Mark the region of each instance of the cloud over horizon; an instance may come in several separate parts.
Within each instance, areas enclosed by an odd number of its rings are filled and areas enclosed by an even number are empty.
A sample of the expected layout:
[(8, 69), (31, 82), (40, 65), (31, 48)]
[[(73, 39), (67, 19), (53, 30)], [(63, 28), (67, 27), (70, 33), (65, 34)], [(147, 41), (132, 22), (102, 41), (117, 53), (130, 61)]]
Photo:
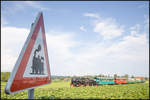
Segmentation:
[[(131, 29), (131, 34), (128, 36), (124, 36), (120, 42), (116, 43), (111, 43), (113, 44), (106, 46), (108, 45), (104, 42), (106, 41), (95, 43), (97, 42), (94, 42), (90, 44), (77, 41), (73, 39), (74, 35), (69, 33), (70, 32), (60, 32), (56, 31), (52, 30), (54, 31), (49, 31), (46, 35), (48, 50), (50, 65), (51, 69), (51, 73), (55, 75), (86, 75), (90, 74), (93, 75), (102, 73), (105, 74), (110, 74), (110, 75), (115, 73), (120, 74), (128, 74), (130, 70), (137, 70), (139, 73), (139, 75), (147, 75), (143, 73), (144, 69), (148, 69), (149, 53), (149, 48), (145, 34), (138, 34), (134, 36), (132, 35), (132, 31)], [(2, 67), (2, 71), (8, 70), (11, 71), (19, 54), (27, 36), (30, 30), (26, 29), (13, 27), (9, 27), (5, 26), (6, 27), (2, 27), (2, 66), (6, 67)], [(77, 53), (73, 53), (72, 48), (76, 48), (80, 44), (85, 45), (79, 49)], [(137, 74), (137, 73), (133, 71), (132, 73), (133, 75)], [(18, 39), (17, 36), (21, 37), (23, 38)], [(145, 64), (145, 67), (140, 67)], [(6, 63), (6, 58), (7, 60), (8, 63)], [(11, 33), (13, 35), (10, 37)], [(8, 39), (10, 41), (5, 41)], [(136, 69), (138, 66), (138, 70)], [(10, 38), (13, 37), (15, 38)], [(15, 54), (13, 53), (16, 52)]]
[[(44, 20), (46, 36), (49, 57), (50, 69), (52, 75), (92, 75), (103, 74), (110, 75), (117, 74), (122, 75), (126, 74), (140, 76), (148, 76), (149, 74), (149, 18), (146, 14), (143, 9), (143, 13), (135, 12), (135, 15), (129, 14), (136, 10), (130, 7), (131, 11), (125, 7), (120, 7), (120, 11), (123, 9), (129, 13), (127, 18), (119, 12), (116, 13), (115, 7), (111, 8), (108, 8), (109, 5), (103, 6), (100, 7), (108, 9), (102, 9), (98, 6), (94, 5), (94, 8), (88, 8), (93, 6), (87, 5), (76, 7), (78, 5), (67, 6), (63, 4), (61, 5), (55, 5), (47, 6), (52, 3), (45, 4), (44, 2), (34, 2), (30, 1), (28, 2), (22, 2), (21, 4), (24, 6), (17, 5), (21, 2), (16, 2), (11, 5), (13, 6), (9, 6), (5, 2), (2, 8), (2, 10), (1, 37), (1, 71), (12, 71), (12, 70), (24, 44), (30, 30), (26, 27), (32, 23), (32, 22), (27, 25), (29, 18), (31, 18), (33, 14), (37, 14), (37, 10), (46, 10), (44, 16)], [(25, 11), (23, 16), (17, 18), (22, 11)], [(27, 18), (24, 15), (28, 15), (29, 12), (32, 15)], [(31, 11), (27, 10), (31, 8)], [(79, 9), (82, 8), (81, 12)], [(14, 11), (11, 10), (14, 8)]]

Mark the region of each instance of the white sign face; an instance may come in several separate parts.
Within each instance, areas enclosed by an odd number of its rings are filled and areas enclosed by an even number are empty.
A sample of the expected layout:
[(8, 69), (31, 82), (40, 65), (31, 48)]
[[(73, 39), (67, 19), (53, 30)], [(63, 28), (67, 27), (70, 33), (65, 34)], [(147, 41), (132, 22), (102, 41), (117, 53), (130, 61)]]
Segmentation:
[(44, 44), (43, 42), (41, 28), (40, 29), (38, 34), (34, 45), (30, 56), (25, 70), (23, 77), (44, 77), (48, 76), (48, 74), (46, 64), (46, 59), (44, 53), (44, 48), (43, 44)]

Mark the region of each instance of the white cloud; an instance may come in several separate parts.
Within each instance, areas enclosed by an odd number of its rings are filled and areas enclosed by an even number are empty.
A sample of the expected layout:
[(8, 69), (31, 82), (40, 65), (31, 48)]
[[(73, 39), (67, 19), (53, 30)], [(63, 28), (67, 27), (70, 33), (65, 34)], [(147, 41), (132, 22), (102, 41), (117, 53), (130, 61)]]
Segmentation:
[[(52, 74), (61, 75), (86, 75), (90, 74), (91, 75), (100, 74), (100, 73), (113, 75), (115, 73), (122, 75), (126, 74), (133, 75), (144, 75), (144, 76), (148, 75), (149, 56), (149, 48), (145, 34), (138, 34), (135, 36), (131, 35), (127, 36), (124, 36), (120, 42), (116, 43), (112, 43), (111, 45), (106, 45), (108, 44), (104, 42), (106, 41), (87, 43), (89, 42), (79, 42), (77, 43), (69, 33), (61, 32), (57, 35), (50, 35), (54, 33), (55, 32), (49, 32), (49, 34), (47, 34), (47, 41), (49, 52), (50, 61)], [(76, 46), (81, 44), (84, 45), (79, 48), (76, 49), (78, 49), (76, 53), (72, 52), (70, 48), (75, 48)]]
[(91, 17), (99, 19), (100, 18), (99, 14), (95, 13), (84, 13), (83, 16)]
[(86, 32), (86, 28), (85, 30), (84, 26), (80, 26), (80, 30)]
[(29, 30), (24, 28), (20, 28), (5, 26), (1, 26), (1, 55), (2, 53), (1, 58), (1, 67), (2, 71), (12, 71), (13, 68), (18, 56), (19, 56), (19, 54), (21, 51), (22, 47), (29, 32)]
[(118, 25), (117, 25), (115, 20), (111, 18), (107, 18), (109, 19), (104, 19), (95, 24), (94, 31), (95, 32), (100, 33), (98, 34), (104, 37), (104, 39), (111, 39), (115, 37), (121, 36), (124, 31), (123, 27)]
[(136, 25), (130, 28), (131, 32), (131, 36), (132, 35), (134, 36), (138, 34), (140, 29), (140, 25), (138, 24), (136, 24)]
[(17, 57), (13, 56), (14, 55), (7, 50), (7, 51), (2, 50), (1, 53), (2, 54), (1, 57), (1, 70), (5, 72), (12, 71), (12, 70), (17, 59)]
[(139, 61), (137, 60), (141, 61), (144, 60), (148, 61), (148, 50), (149, 50), (147, 42), (146, 35), (144, 34), (140, 35), (134, 36), (131, 35), (123, 37), (122, 41), (117, 43), (118, 44), (113, 44), (109, 49), (109, 51), (118, 58), (120, 59), (121, 58), (125, 60), (134, 61)]
[(59, 75), (65, 75), (63, 74), (67, 75), (71, 74), (69, 70), (71, 66), (69, 66), (69, 59), (70, 61), (73, 57), (73, 53), (71, 52), (71, 48), (72, 48), (78, 45), (78, 42), (73, 40), (73, 33), (71, 32), (65, 32), (53, 31), (49, 31), (46, 35), (47, 44), (50, 64), (51, 68), (51, 72), (54, 76), (54, 74)]
[(85, 50), (81, 50), (84, 52), (80, 52), (77, 54), (73, 56), (75, 56), (74, 65), (75, 66), (78, 66), (78, 70), (77, 67), (76, 68), (76, 69), (72, 68), (75, 70), (79, 73), (79, 72), (83, 74), (82, 75), (89, 72), (91, 74), (96, 74), (103, 73), (108, 75), (109, 74), (113, 74), (115, 73), (120, 74), (122, 75), (127, 73), (128, 75), (130, 72), (130, 75), (148, 75), (149, 61), (149, 47), (146, 41), (146, 36), (144, 35), (140, 35), (136, 37), (130, 36), (126, 36), (121, 42), (117, 43), (112, 43), (112, 45), (110, 46), (104, 46), (107, 45), (105, 42), (99, 43), (95, 43), (84, 48), (81, 48)]
[(3, 26), (8, 24), (8, 22), (2, 15), (1, 20), (1, 25)]
[[(98, 33), (100, 37), (103, 36), (106, 41), (92, 41), (84, 40), (80, 41), (79, 39), (75, 41), (74, 37), (75, 33), (69, 32), (64, 32), (56, 30), (52, 31), (49, 31), (46, 35), (47, 44), (51, 71), (52, 75), (56, 74), (57, 75), (82, 75), (91, 74), (91, 75), (104, 73), (105, 74), (113, 74), (115, 73), (120, 74), (147, 75), (148, 77), (149, 71), (149, 43), (147, 42), (149, 38), (146, 38), (145, 32), (141, 33), (139, 32), (140, 24), (137, 24), (129, 29), (130, 35), (126, 36), (126, 34), (122, 35), (124, 31), (125, 31), (123, 27), (118, 24), (114, 19), (110, 18), (103, 18), (97, 13), (85, 13), (82, 15), (93, 18), (94, 26), (94, 32)], [(28, 29), (9, 26), (3, 26), (2, 24), (1, 31), (1, 59), (1, 67), (2, 71), (11, 71), (18, 57), (20, 52), (29, 32)], [(42, 10), (46, 10), (46, 8), (39, 3), (30, 1), (24, 1), (23, 6), (17, 5), (12, 6), (14, 7), (9, 7), (7, 6), (5, 11), (8, 13), (12, 11), (13, 14), (15, 11), (22, 11), (25, 6), (26, 6)], [(121, 36), (119, 41), (116, 42), (110, 41), (111, 43), (107, 45), (106, 40)], [(80, 30), (85, 31), (85, 27), (81, 25)], [(145, 23), (149, 24), (149, 17), (147, 17)], [(8, 23), (4, 19), (3, 23)]]
[[(121, 41), (107, 45), (108, 44), (104, 42), (106, 41), (96, 42), (90, 42), (90, 43), (85, 41), (81, 42), (74, 39), (74, 34), (76, 33), (68, 32), (54, 31), (49, 31), (46, 35), (46, 36), (49, 58), (51, 73), (53, 75), (85, 75), (89, 74), (93, 75), (98, 74), (108, 74), (112, 75), (116, 73), (120, 75), (126, 74), (133, 75), (144, 75), (144, 76), (148, 75), (149, 71), (148, 72), (149, 66), (149, 46), (145, 34), (141, 34), (124, 36)], [(2, 52), (1, 50), (2, 58), (2, 67), (2, 71), (6, 70), (10, 70), (11, 71), (15, 62), (18, 57), (29, 31), (26, 29), (22, 29), (14, 27), (2, 27)], [(78, 48), (77, 47), (82, 44), (83, 45)], [(11, 41), (6, 41), (9, 40)], [(6, 42), (8, 43), (3, 43)]]
[(85, 16), (97, 18), (93, 20), (92, 25), (94, 25), (94, 27), (93, 31), (99, 34), (99, 36), (102, 36), (104, 40), (106, 40), (113, 39), (113, 38), (121, 36), (123, 34), (124, 30), (123, 26), (119, 25), (116, 21), (115, 19), (110, 17), (111, 18), (105, 18), (99, 17), (101, 16), (97, 13), (86, 13), (82, 14)]
[(144, 27), (147, 33), (148, 32), (149, 34), (149, 15), (144, 15), (144, 22), (145, 26)]
[(58, 54), (59, 58), (63, 57), (63, 59), (67, 59), (71, 57), (72, 55), (70, 51), (69, 52), (69, 48), (71, 48), (75, 46), (77, 44), (75, 42), (71, 40), (72, 36), (72, 35), (64, 33), (65, 34), (53, 35), (55, 34), (52, 35), (50, 31), (48, 34), (46, 34), (47, 41), (49, 46), (47, 47), (50, 47), (49, 50), (55, 50), (52, 52), (56, 54), (54, 55), (57, 56)]

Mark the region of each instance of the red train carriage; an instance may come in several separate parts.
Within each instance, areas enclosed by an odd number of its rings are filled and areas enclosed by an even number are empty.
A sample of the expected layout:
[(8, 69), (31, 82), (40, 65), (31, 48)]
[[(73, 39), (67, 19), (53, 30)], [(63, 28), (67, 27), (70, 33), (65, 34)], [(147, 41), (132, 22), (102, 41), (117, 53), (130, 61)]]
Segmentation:
[(126, 84), (127, 82), (128, 81), (124, 78), (118, 78), (114, 79), (115, 83), (118, 84)]
[(145, 81), (144, 77), (136, 77), (136, 82), (139, 83), (144, 83)]

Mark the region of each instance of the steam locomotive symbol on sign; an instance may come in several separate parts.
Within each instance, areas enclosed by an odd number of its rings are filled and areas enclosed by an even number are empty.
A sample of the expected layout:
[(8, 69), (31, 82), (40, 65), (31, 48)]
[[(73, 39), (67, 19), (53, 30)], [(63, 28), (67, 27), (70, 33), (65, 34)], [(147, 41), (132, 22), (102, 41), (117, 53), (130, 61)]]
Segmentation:
[(37, 55), (37, 52), (38, 54), (41, 50), (41, 45), (39, 44), (37, 49), (35, 49), (32, 61), (32, 63), (31, 70), (32, 68), (32, 73), (29, 74), (32, 74), (44, 75), (44, 57)]

